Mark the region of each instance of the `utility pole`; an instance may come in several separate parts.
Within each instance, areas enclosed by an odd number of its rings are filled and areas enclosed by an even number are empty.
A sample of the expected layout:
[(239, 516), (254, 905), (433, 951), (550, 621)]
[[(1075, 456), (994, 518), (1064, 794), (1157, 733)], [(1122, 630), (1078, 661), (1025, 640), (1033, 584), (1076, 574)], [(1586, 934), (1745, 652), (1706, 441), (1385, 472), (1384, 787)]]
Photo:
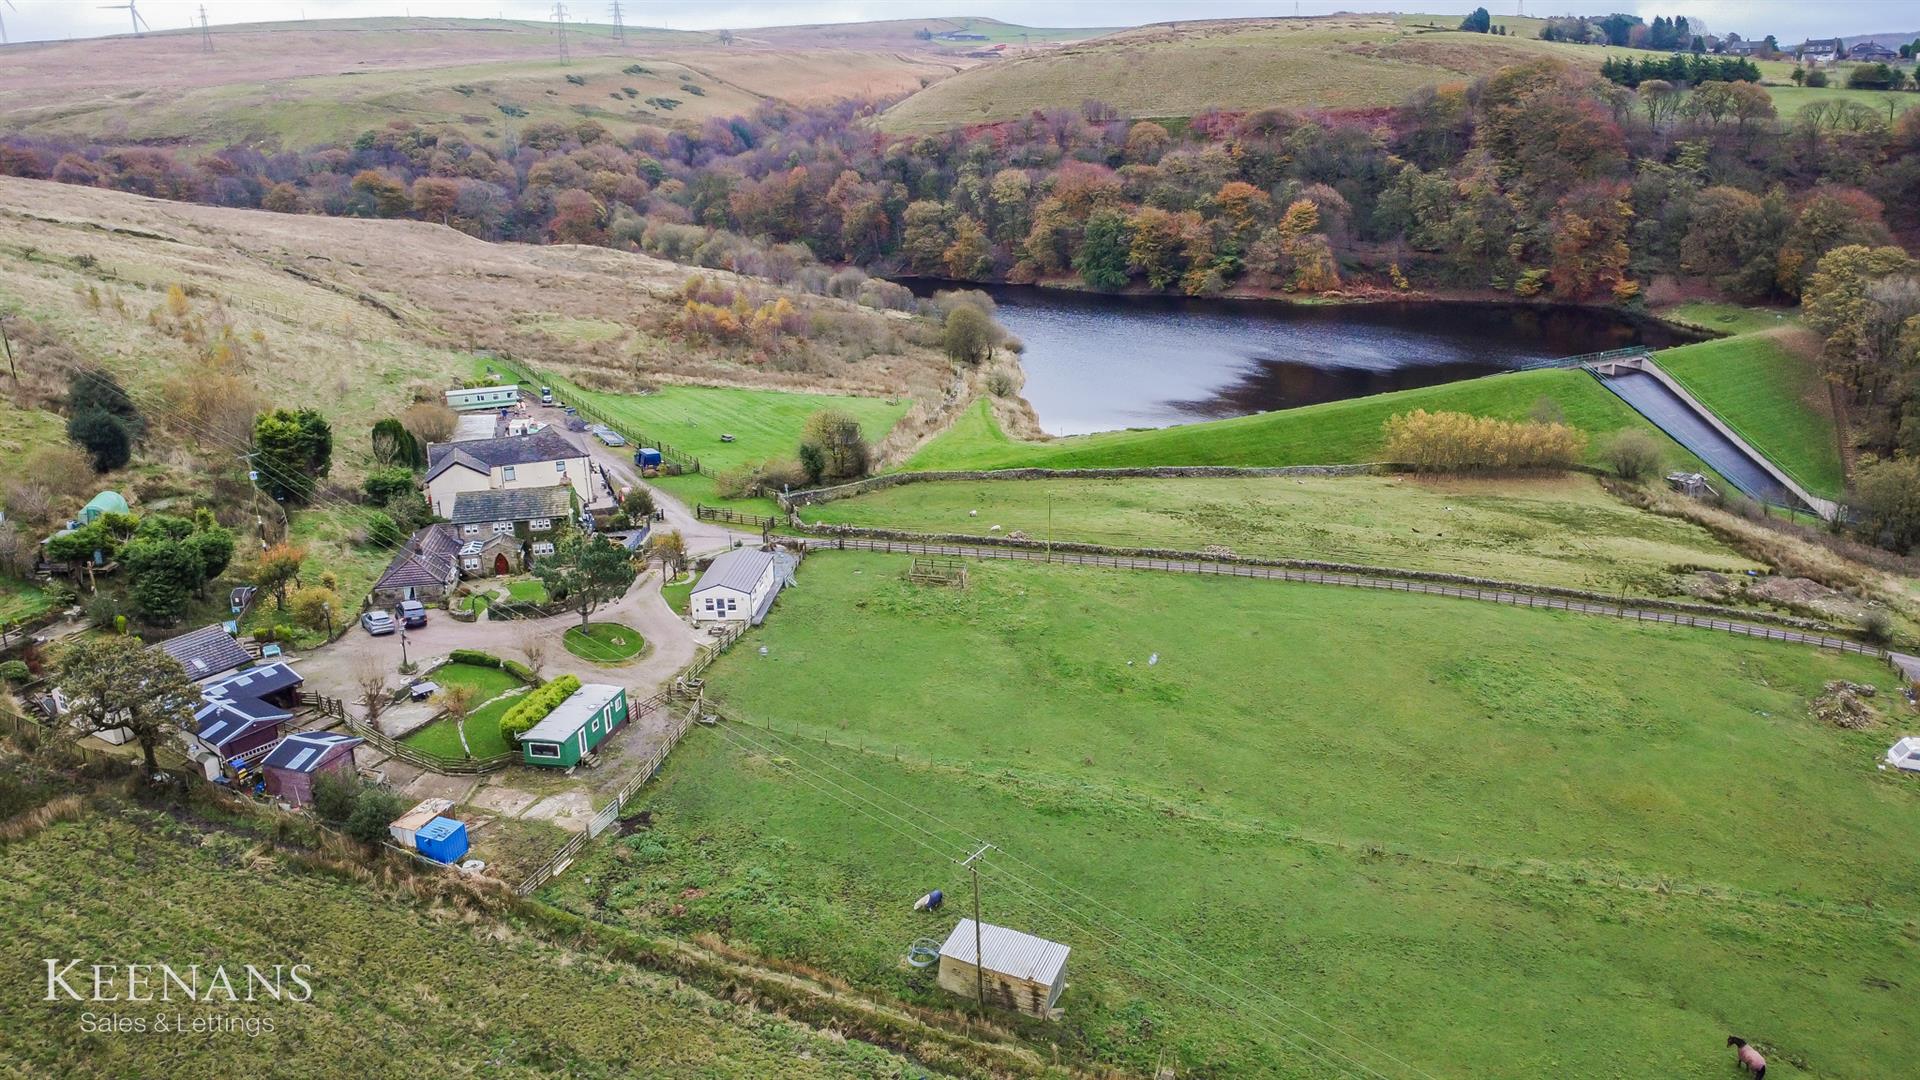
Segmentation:
[(202, 52), (212, 53), (214, 49), (210, 31), (210, 26), (205, 6), (201, 5), (199, 9), (199, 20), (202, 32)]
[(564, 3), (556, 2), (553, 7), (552, 13), (556, 23), (556, 31), (560, 63), (564, 66), (570, 61), (566, 39), (565, 21), (567, 12)]
[(4, 346), (5, 355), (8, 363), (11, 377), (17, 389), (18, 386), (18, 377), (14, 359), (11, 349), (10, 340), (6, 333), (6, 323), (13, 317), (9, 315), (0, 315), (0, 346)]
[(975, 926), (975, 959), (977, 1003), (979, 1009), (983, 1014), (985, 1010), (984, 989), (984, 959), (982, 953), (981, 909), (978, 868), (973, 864), (994, 846), (984, 843), (979, 849), (965, 859), (962, 864), (969, 869), (971, 875), (973, 898), (973, 919)]
[(615, 39), (621, 45), (625, 45), (623, 14), (619, 0), (614, 0), (611, 6), (611, 15)]

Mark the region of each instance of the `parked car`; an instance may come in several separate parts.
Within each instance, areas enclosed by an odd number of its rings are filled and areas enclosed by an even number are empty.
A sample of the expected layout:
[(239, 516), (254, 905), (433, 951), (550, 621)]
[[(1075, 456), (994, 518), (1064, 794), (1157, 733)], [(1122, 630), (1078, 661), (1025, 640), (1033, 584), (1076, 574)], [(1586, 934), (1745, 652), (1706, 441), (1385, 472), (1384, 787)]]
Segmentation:
[(381, 636), (394, 633), (397, 628), (395, 621), (392, 616), (383, 611), (368, 611), (361, 616), (361, 625), (370, 635)]
[(397, 606), (396, 614), (402, 626), (409, 628), (424, 627), (427, 623), (427, 610), (424, 604), (416, 600), (403, 601)]
[(540, 400), (543, 405), (552, 405), (554, 402), (554, 395), (552, 389), (547, 386), (542, 386), (540, 390)]

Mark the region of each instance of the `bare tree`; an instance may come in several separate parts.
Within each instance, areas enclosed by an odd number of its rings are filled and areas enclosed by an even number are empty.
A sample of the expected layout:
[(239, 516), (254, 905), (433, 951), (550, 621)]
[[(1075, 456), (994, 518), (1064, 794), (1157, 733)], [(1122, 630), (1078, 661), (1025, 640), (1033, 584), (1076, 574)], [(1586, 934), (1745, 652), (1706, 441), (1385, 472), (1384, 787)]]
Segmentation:
[(518, 653), (535, 676), (539, 677), (548, 656), (549, 643), (538, 632), (528, 631), (521, 636), (516, 647)]
[(433, 698), (434, 703), (443, 711), (444, 715), (455, 723), (464, 754), (469, 758), (473, 757), (464, 729), (464, 724), (474, 703), (475, 691), (471, 685), (452, 685), (442, 689)]
[(374, 725), (390, 701), (386, 685), (388, 675), (383, 664), (378, 661), (369, 661), (359, 671), (356, 677), (356, 686), (360, 692), (360, 701), (364, 708), (366, 723)]

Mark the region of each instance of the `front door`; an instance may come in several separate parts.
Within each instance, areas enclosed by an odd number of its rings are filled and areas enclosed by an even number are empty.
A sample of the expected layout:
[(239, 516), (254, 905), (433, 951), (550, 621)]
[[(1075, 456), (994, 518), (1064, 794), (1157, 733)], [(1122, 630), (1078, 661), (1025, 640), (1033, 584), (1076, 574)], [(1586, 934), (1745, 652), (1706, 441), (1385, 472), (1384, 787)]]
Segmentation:
[(510, 563), (507, 557), (504, 553), (497, 553), (494, 563), (494, 572), (496, 576), (503, 576), (510, 574)]

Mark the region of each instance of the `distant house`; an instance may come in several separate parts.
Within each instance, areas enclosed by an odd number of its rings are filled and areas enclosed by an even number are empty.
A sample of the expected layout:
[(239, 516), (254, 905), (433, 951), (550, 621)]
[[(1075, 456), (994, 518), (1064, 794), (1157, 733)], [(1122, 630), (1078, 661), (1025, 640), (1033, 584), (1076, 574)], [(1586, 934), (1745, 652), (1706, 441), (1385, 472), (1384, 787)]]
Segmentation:
[(436, 523), (416, 531), (389, 564), (371, 590), (371, 601), (375, 606), (388, 607), (406, 600), (435, 601), (444, 599), (459, 580), (458, 559), (463, 546), (452, 526)]
[(583, 686), (532, 727), (519, 737), (525, 764), (567, 768), (577, 764), (628, 719), (629, 709), (625, 689), (611, 684), (588, 684)]
[(448, 516), (463, 545), (498, 537), (509, 537), (527, 545), (527, 553), (534, 558), (554, 553), (554, 536), (571, 525), (576, 511), (575, 493), (570, 485), (555, 484), (547, 487), (521, 487), (456, 492)]
[(1726, 42), (1722, 50), (1723, 54), (1738, 57), (1750, 57), (1764, 52), (1766, 47), (1764, 41), (1753, 41), (1741, 40)]
[(125, 498), (116, 492), (108, 490), (99, 492), (82, 508), (78, 518), (82, 524), (90, 524), (105, 513), (130, 514), (130, 507)]
[(184, 737), (191, 759), (200, 765), (209, 780), (218, 778), (226, 765), (236, 762), (249, 763), (265, 755), (282, 738), (282, 726), (293, 718), (303, 680), (284, 660), (242, 670), (202, 684), (202, 702), (194, 713), (195, 730)]
[(696, 624), (711, 622), (746, 622), (757, 626), (763, 621), (779, 590), (781, 582), (774, 553), (739, 547), (714, 558), (690, 593), (691, 614)]
[(446, 406), (457, 411), (483, 410), (517, 406), (520, 402), (520, 388), (516, 385), (497, 385), (488, 387), (468, 388), (445, 391)]
[(270, 751), (261, 764), (267, 793), (297, 807), (311, 804), (315, 779), (324, 773), (352, 777), (355, 773), (353, 749), (365, 741), (339, 732), (297, 732), (284, 738)]
[[(1068, 946), (1008, 928), (981, 923), (976, 931), (974, 919), (961, 919), (940, 948), (938, 986), (970, 1000), (984, 992), (985, 1003), (1047, 1019), (1054, 1018), (1054, 1006), (1066, 984), (1066, 966), (1070, 950)], [(976, 937), (980, 958), (976, 962)]]
[(535, 488), (564, 484), (570, 486), (584, 505), (593, 503), (593, 475), (587, 452), (561, 431), (550, 428), (528, 435), (429, 445), (425, 484), (429, 503), (435, 515), (451, 518), (455, 496), (462, 492), (496, 489)]
[(1835, 64), (1845, 54), (1840, 38), (1806, 42), (1796, 52), (1796, 57), (1804, 64), (1811, 66), (1823, 66)]
[(1860, 41), (1847, 48), (1846, 55), (1849, 60), (1865, 62), (1886, 62), (1898, 60), (1898, 53), (1894, 50), (1873, 41)]

